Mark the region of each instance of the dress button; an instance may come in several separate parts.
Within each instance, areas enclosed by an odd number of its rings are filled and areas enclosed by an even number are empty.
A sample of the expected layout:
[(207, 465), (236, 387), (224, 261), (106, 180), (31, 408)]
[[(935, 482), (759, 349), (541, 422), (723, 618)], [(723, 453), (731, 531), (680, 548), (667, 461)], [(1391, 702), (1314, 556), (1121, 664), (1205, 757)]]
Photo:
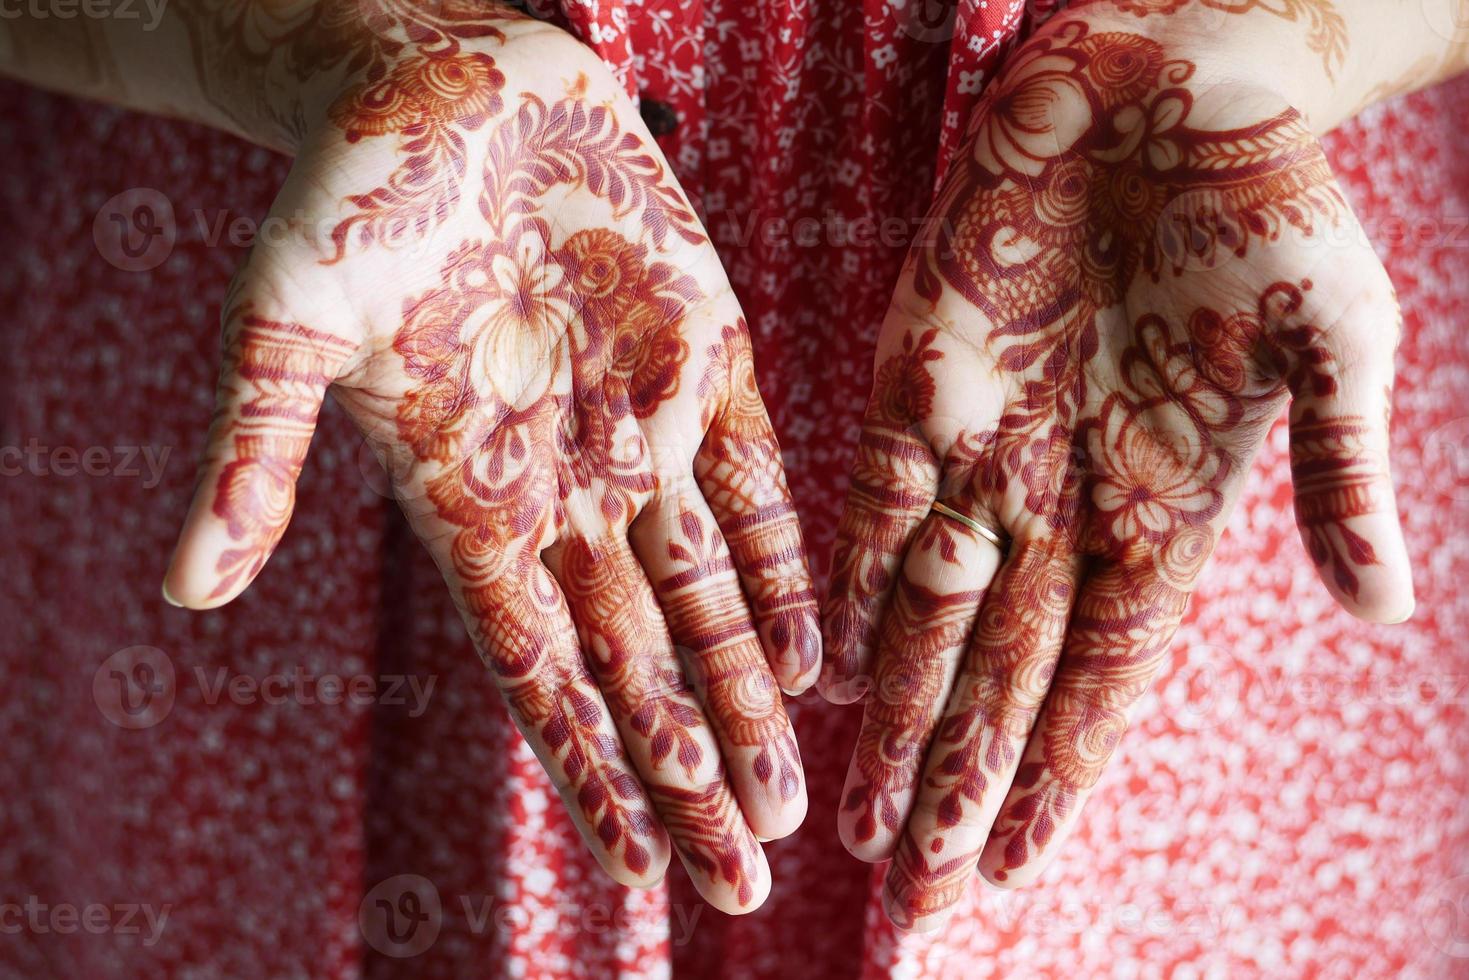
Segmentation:
[(678, 125), (678, 115), (672, 106), (665, 102), (653, 99), (644, 94), (640, 99), (640, 113), (645, 124), (654, 137), (662, 137), (675, 131)]

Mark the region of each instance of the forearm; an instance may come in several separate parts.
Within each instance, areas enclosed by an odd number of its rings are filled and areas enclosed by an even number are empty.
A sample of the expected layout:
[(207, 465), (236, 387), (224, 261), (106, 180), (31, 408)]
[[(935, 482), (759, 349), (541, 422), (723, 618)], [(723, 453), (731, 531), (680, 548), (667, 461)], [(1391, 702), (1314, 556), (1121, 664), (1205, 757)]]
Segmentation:
[[(0, 0), (0, 72), (44, 87), (146, 111), (204, 122), (283, 152), (293, 152), (347, 82), (363, 76), (375, 80), (402, 54), (447, 55), (510, 29), (546, 29), (531, 20), (516, 28), (506, 22), (518, 16), (498, 3), (370, 6), (326, 1), (283, 5), (254, 0), (131, 0), (126, 8), (121, 0)], [(57, 16), (64, 4), (76, 4), (69, 17)]]
[[(107, 16), (58, 16), (58, 4), (22, 4), (13, 0), (12, 16), (0, 21), (0, 72), (44, 87), (144, 111), (186, 118), (221, 128), (277, 149), (291, 150), (308, 109), (303, 103), (305, 68), (289, 78), (283, 61), (261, 36), (259, 45), (251, 45), (250, 31), (265, 13), (254, 5), (206, 0), (153, 0), (153, 6), (111, 4)], [(305, 32), (313, 29), (318, 11), (308, 4), (298, 16)]]
[(1307, 118), (1317, 133), (1324, 133), (1381, 98), (1426, 87), (1469, 67), (1469, 0), (1093, 0), (1087, 6), (1099, 14), (1114, 10), (1118, 29), (1145, 33), (1171, 44), (1185, 36), (1198, 51), (1197, 63), (1200, 78), (1215, 74), (1223, 81), (1255, 82), (1284, 93)]

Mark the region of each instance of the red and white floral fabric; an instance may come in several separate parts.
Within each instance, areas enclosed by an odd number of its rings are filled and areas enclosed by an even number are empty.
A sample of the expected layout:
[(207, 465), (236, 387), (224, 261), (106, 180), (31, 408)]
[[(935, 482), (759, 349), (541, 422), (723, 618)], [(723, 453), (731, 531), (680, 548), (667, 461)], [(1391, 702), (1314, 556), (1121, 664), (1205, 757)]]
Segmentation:
[[(809, 777), (812, 813), (798, 835), (769, 847), (776, 888), (760, 912), (735, 920), (703, 907), (677, 869), (664, 889), (634, 894), (605, 880), (583, 849), (469, 645), (436, 572), (381, 490), (375, 462), (340, 413), (329, 408), (302, 481), (297, 515), (273, 563), (238, 603), (198, 615), (166, 607), (156, 589), (188, 498), (211, 407), (218, 299), (241, 254), (227, 232), (233, 220), (264, 217), (285, 161), (218, 134), (4, 86), (0, 133), (10, 166), (0, 189), (5, 357), (0, 359), (0, 447), (9, 447), (0, 492), (0, 975), (22, 977), (554, 977), (1467, 976), (1469, 967), (1469, 528), (1469, 138), (1469, 79), (1375, 109), (1328, 140), (1335, 165), (1398, 285), (1408, 321), (1395, 404), (1394, 466), (1418, 578), (1419, 615), (1403, 628), (1362, 627), (1332, 607), (1294, 535), (1283, 430), (1270, 443), (1161, 678), (1058, 864), (1033, 889), (1005, 895), (975, 885), (950, 927), (934, 937), (899, 937), (876, 902), (881, 877), (841, 849), (833, 815), (860, 713), (804, 696), (792, 708)], [(871, 368), (871, 344), (906, 245), (917, 234), (938, 167), (974, 99), (1020, 31), (1056, 4), (963, 0), (950, 21), (940, 0), (564, 0), (558, 12), (645, 101), (673, 109), (679, 124), (661, 140), (721, 249), (752, 326), (760, 375), (819, 572), (828, 552)], [(93, 219), (114, 194), (146, 186), (168, 197), (177, 236), (170, 255), (150, 271), (129, 273), (99, 258)], [(421, 875), (441, 904), (436, 939), (413, 960), (390, 959), (363, 937), (358, 913), (378, 883)], [(171, 705), (147, 727), (122, 728), (100, 707), (93, 684), (117, 652), (140, 645), (165, 657)], [(430, 693), (331, 703), (324, 678), (413, 678)], [(108, 450), (102, 475), (59, 465), (64, 448)], [(109, 928), (92, 930), (56, 911), (102, 906)]]

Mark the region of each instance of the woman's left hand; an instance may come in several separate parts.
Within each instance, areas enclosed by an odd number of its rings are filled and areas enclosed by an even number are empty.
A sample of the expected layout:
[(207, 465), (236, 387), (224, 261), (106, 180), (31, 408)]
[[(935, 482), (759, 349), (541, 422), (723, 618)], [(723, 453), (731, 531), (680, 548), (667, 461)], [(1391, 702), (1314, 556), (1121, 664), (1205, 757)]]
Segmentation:
[[(992, 883), (1013, 887), (1033, 880), (1059, 849), (1158, 667), (1267, 431), (1288, 403), (1299, 530), (1328, 590), (1352, 613), (1375, 622), (1399, 622), (1412, 614), (1414, 598), (1388, 470), (1388, 411), (1400, 317), (1390, 282), (1344, 198), (1306, 118), (1285, 90), (1263, 82), (1239, 53), (1252, 35), (1202, 31), (1201, 22), (1142, 15), (1169, 4), (1101, 3), (1056, 19), (1017, 51), (986, 93), (932, 212), (938, 240), (914, 249), (879, 337), (876, 374), (833, 561), (822, 691), (838, 703), (865, 697), (865, 716), (840, 803), (839, 830), (848, 850), (868, 861), (892, 859), (884, 900), (892, 920), (906, 928), (933, 928), (978, 871)], [(1320, 65), (1322, 55), (1305, 44), (1282, 60)], [(935, 503), (996, 534), (997, 544)]]

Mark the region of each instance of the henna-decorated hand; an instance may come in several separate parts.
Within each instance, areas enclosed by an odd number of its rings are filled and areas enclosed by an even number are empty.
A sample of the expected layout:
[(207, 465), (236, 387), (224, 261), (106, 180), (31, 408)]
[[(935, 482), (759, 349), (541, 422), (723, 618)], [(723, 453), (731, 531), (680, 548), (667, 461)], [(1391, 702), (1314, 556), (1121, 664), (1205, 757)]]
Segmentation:
[[(839, 832), (849, 851), (870, 862), (891, 858), (884, 898), (890, 917), (903, 928), (935, 928), (974, 874), (1007, 888), (1032, 881), (1061, 845), (1159, 665), (1267, 431), (1288, 404), (1297, 522), (1326, 587), (1353, 614), (1387, 624), (1410, 616), (1414, 598), (1388, 470), (1388, 416), (1399, 316), (1390, 282), (1343, 198), (1310, 127), (1284, 95), (1203, 52), (1225, 46), (1152, 16), (1178, 0), (1120, 0), (1055, 20), (1016, 53), (986, 93), (934, 206), (936, 240), (914, 249), (879, 338), (875, 378), (834, 557), (821, 690), (835, 702), (865, 697), (865, 716), (839, 808)], [(1005, 554), (961, 522), (930, 511), (937, 500), (1010, 538)], [(1332, 5), (1294, 0), (1251, 15), (1272, 19)], [(1249, 0), (1208, 0), (1209, 10), (1255, 8)], [(1302, 57), (1331, 60), (1334, 41)]]
[(387, 464), (404, 511), (440, 566), (476, 644), (597, 859), (617, 881), (644, 886), (662, 877), (672, 843), (707, 900), (730, 913), (755, 909), (769, 890), (769, 871), (757, 839), (789, 835), (806, 811), (802, 770), (779, 690), (803, 691), (816, 677), (818, 634), (814, 600), (775, 438), (754, 383), (748, 332), (713, 249), (636, 112), (598, 60), (566, 35), (529, 20), (487, 20), (484, 5), (384, 6), (373, 31), (333, 32), (327, 4), (302, 23), (273, 21), (275, 7), (246, 5), (239, 20), (211, 19), (194, 34), (211, 57), (307, 67), (299, 110), (275, 113), (285, 128), (302, 119), (296, 163), (273, 211), (301, 235), (254, 249), (224, 304), (225, 360), (205, 467), (164, 588), (172, 602), (201, 609), (231, 601), (258, 573), (284, 532), (319, 407), (330, 388)]

